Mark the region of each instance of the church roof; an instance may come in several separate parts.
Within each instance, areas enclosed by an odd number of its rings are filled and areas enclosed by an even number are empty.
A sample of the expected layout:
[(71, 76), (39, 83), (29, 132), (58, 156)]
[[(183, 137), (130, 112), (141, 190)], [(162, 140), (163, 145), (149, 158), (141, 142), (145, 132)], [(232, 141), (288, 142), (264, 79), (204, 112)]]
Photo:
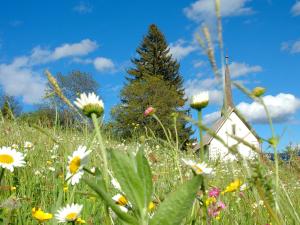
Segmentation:
[[(214, 123), (210, 129), (211, 130), (216, 134), (221, 128), (232, 112), (235, 112), (237, 115), (243, 122), (246, 126), (258, 140), (259, 139), (261, 138), (258, 135), (252, 127), (241, 114), (237, 109), (233, 108), (232, 108), (228, 111), (227, 115), (223, 115)], [(213, 136), (212, 136), (207, 133), (203, 136), (203, 145), (209, 145), (212, 140), (213, 140)]]

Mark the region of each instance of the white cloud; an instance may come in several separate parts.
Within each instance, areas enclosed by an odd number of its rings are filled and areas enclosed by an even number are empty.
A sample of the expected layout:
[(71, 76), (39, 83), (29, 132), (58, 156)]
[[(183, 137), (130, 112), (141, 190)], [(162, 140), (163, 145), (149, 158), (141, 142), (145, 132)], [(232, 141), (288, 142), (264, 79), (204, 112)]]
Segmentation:
[[(300, 99), (296, 98), (294, 95), (290, 94), (281, 93), (275, 96), (269, 95), (263, 98), (266, 105), (274, 122), (280, 123), (281, 122), (287, 122), (293, 120), (293, 116), (300, 108)], [(266, 123), (268, 122), (266, 114), (264, 109), (262, 105), (256, 102), (248, 103), (242, 102), (236, 106), (246, 118), (250, 121), (256, 123)]]
[[(291, 122), (294, 120), (294, 116), (299, 109), (300, 111), (300, 99), (291, 94), (281, 93), (275, 96), (270, 95), (263, 97), (265, 103), (267, 107), (273, 122), (276, 123), (282, 123)], [(263, 106), (256, 102), (249, 103), (241, 102), (236, 107), (249, 122), (260, 124), (264, 124), (268, 123), (268, 119), (265, 111)], [(204, 124), (210, 124), (216, 121), (220, 116), (220, 112), (214, 112), (204, 116)]]
[(191, 96), (203, 91), (207, 91), (209, 92), (210, 104), (216, 104), (220, 105), (222, 103), (223, 99), (223, 94), (222, 90), (219, 89), (219, 84), (217, 80), (216, 79), (212, 79), (209, 78), (205, 79), (191, 79), (186, 81), (184, 85), (185, 89), (185, 94), (187, 98), (191, 98)]
[(95, 57), (94, 63), (93, 61), (94, 66), (96, 69), (97, 70), (101, 72), (106, 71), (113, 71), (115, 68), (115, 66), (111, 59), (106, 58), (102, 57), (97, 57), (96, 59)]
[[(206, 22), (210, 23), (210, 21), (216, 17), (215, 8), (215, 1), (211, 0), (198, 0), (190, 5), (190, 6), (185, 8), (184, 11), (185, 15), (190, 19), (197, 22)], [(250, 1), (251, 0), (221, 0), (221, 13), (222, 17), (227, 17), (232, 16), (243, 15), (248, 14), (253, 12), (252, 8), (246, 6), (246, 3)]]
[(65, 44), (59, 47), (55, 48), (52, 54), (52, 58), (56, 60), (66, 57), (71, 56), (83, 56), (88, 54), (91, 52), (92, 52), (97, 49), (98, 46), (96, 42), (88, 39), (85, 39), (81, 41), (82, 42), (71, 44)]
[(293, 6), (291, 10), (292, 15), (295, 16), (299, 16), (300, 14), (300, 3), (298, 0)]
[(66, 43), (52, 50), (42, 48), (39, 46), (35, 47), (32, 51), (30, 57), (30, 64), (34, 65), (39, 64), (45, 63), (58, 60), (64, 58), (69, 57), (73, 57), (84, 56), (94, 51), (98, 48), (98, 44), (94, 41), (92, 41), (89, 39), (85, 39), (77, 43), (71, 43), (73, 44)]
[(236, 78), (242, 76), (248, 75), (248, 74), (260, 72), (262, 71), (262, 67), (258, 65), (252, 66), (249, 65), (245, 63), (232, 62), (229, 66), (230, 73), (232, 78)]
[(40, 102), (44, 93), (46, 81), (43, 79), (35, 72), (29, 67), (27, 66), (29, 61), (28, 57), (19, 57), (14, 59), (14, 61), (10, 64), (0, 64), (0, 85), (2, 86), (5, 93), (12, 96), (18, 96), (22, 97), (24, 103), (32, 104)]
[(282, 51), (286, 51), (293, 54), (298, 53), (300, 53), (300, 40), (292, 42), (283, 42), (281, 45), (281, 49)]
[(74, 11), (80, 14), (87, 14), (92, 12), (93, 8), (88, 2), (81, 1), (80, 3), (73, 8)]
[(184, 40), (180, 39), (174, 43), (172, 43), (169, 45), (170, 49), (170, 54), (172, 54), (172, 57), (178, 60), (180, 60), (188, 55), (192, 52), (196, 50), (198, 48), (194, 45), (186, 44), (186, 42)]

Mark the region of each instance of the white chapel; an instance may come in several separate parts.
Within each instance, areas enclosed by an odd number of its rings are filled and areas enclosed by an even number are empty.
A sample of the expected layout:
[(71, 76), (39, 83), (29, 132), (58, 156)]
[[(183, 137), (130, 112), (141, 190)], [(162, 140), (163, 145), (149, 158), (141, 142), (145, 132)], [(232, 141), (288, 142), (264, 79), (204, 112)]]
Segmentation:
[[(222, 138), (225, 143), (229, 146), (236, 145), (238, 142), (229, 135), (230, 134), (240, 138), (255, 146), (259, 149), (261, 149), (259, 137), (246, 120), (241, 115), (235, 107), (233, 102), (232, 95), (230, 75), (229, 67), (228, 62), (228, 57), (226, 57), (226, 64), (224, 82), (224, 102), (221, 117), (213, 124), (211, 128), (218, 136)], [(236, 160), (236, 156), (230, 153), (227, 147), (226, 147), (219, 141), (213, 137), (206, 133), (203, 138), (203, 142), (205, 150), (208, 151), (207, 153), (210, 160), (216, 160), (229, 161)], [(237, 149), (244, 158), (251, 159), (255, 158), (257, 154), (249, 147), (241, 143), (237, 145)]]

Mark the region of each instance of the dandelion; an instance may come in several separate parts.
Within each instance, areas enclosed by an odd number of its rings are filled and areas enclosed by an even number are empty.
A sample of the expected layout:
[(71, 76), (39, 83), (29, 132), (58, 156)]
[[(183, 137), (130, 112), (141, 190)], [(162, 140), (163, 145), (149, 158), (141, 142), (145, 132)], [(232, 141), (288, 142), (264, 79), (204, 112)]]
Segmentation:
[(151, 106), (147, 108), (144, 112), (144, 116), (149, 116), (154, 114), (155, 112), (155, 108), (154, 108)]
[(210, 175), (214, 174), (214, 172), (213, 168), (211, 168), (207, 167), (207, 164), (203, 162), (204, 163), (197, 163), (192, 160), (188, 160), (182, 159), (183, 162), (187, 165), (191, 167), (196, 174), (201, 175), (199, 174), (206, 175)]
[(103, 113), (104, 109), (104, 105), (102, 100), (94, 93), (88, 93), (88, 96), (86, 93), (82, 93), (81, 95), (80, 93), (80, 98), (77, 98), (74, 102), (75, 105), (82, 110), (83, 114), (89, 117), (94, 113), (97, 117), (100, 117)]
[(202, 92), (196, 95), (192, 96), (190, 104), (191, 107), (197, 110), (200, 110), (204, 108), (208, 105), (209, 101), (209, 93), (207, 92)]
[(77, 150), (73, 152), (72, 156), (69, 156), (68, 158), (69, 160), (67, 170), (66, 180), (73, 185), (77, 184), (84, 173), (83, 168), (87, 163), (88, 157), (88, 156), (91, 152), (89, 149), (87, 152), (87, 148), (84, 146), (79, 146)]
[(24, 156), (21, 152), (18, 152), (14, 149), (9, 148), (11, 147), (6, 147), (4, 146), (0, 148), (0, 167), (10, 170), (12, 172), (14, 171), (14, 167), (22, 167), (25, 165)]
[(230, 183), (225, 189), (222, 193), (223, 194), (229, 192), (234, 192), (240, 188), (242, 184), (241, 180), (237, 179), (236, 180)]
[(33, 148), (33, 143), (29, 142), (30, 141), (25, 141), (24, 146), (25, 149), (29, 149)]
[(74, 203), (70, 205), (68, 204), (67, 206), (60, 209), (58, 211), (55, 215), (55, 216), (59, 223), (73, 222), (77, 222), (77, 220), (81, 220), (80, 218), (80, 214), (82, 210), (83, 206), (84, 205), (74, 204)]
[(45, 213), (45, 212), (40, 209), (42, 208), (32, 208), (32, 217), (38, 221), (40, 223), (46, 222), (47, 221), (51, 219), (52, 219), (53, 215), (49, 213)]

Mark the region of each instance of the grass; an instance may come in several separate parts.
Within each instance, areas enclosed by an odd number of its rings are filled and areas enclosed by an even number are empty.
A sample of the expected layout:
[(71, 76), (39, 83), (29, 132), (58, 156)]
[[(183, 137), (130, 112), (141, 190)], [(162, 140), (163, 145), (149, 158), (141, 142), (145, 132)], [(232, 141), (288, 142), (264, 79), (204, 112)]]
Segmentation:
[[(72, 129), (44, 128), (37, 129), (16, 121), (7, 121), (1, 123), (0, 146), (10, 146), (17, 144), (20, 152), (26, 153), (26, 166), (15, 169), (14, 173), (5, 171), (0, 190), (1, 217), (4, 224), (38, 224), (31, 216), (31, 208), (40, 207), (45, 211), (55, 214), (58, 208), (74, 202), (84, 205), (81, 218), (86, 220), (87, 224), (103, 224), (105, 213), (104, 202), (94, 194), (89, 187), (81, 181), (79, 185), (73, 186), (67, 186), (65, 180), (65, 170), (67, 163), (67, 157), (80, 145), (88, 145), (93, 151), (87, 168), (100, 167), (99, 144), (90, 131), (80, 132)], [(210, 166), (216, 169), (216, 175), (205, 180), (207, 188), (216, 187), (224, 190), (229, 183), (236, 179), (248, 184), (248, 188), (240, 194), (240, 191), (220, 195), (220, 199), (226, 204), (226, 208), (222, 210), (219, 218), (210, 220), (209, 224), (267, 224), (275, 220), (271, 217), (267, 204), (272, 204), (272, 194), (274, 190), (274, 174), (275, 168), (272, 161), (264, 160), (257, 160), (246, 165), (241, 161), (224, 164), (220, 162), (210, 162)], [(158, 139), (149, 139), (146, 143), (117, 141), (107, 137), (104, 142), (108, 152), (113, 149), (124, 152), (135, 152), (144, 145), (144, 152), (151, 166), (154, 188), (153, 201), (157, 204), (156, 209), (163, 202), (167, 194), (174, 191), (181, 183), (177, 163), (174, 159), (173, 149), (164, 145)], [(297, 214), (300, 210), (300, 189), (299, 172), (295, 167), (281, 161), (279, 168), (280, 185), (279, 202), (279, 219), (286, 224), (297, 224)], [(182, 173), (184, 183), (190, 180), (194, 174), (180, 162), (180, 169)], [(178, 152), (179, 159), (184, 158), (197, 159), (197, 157), (189, 152)], [(183, 224), (193, 224), (189, 222), (192, 216), (192, 211), (183, 219)], [(33, 148), (27, 149), (23, 148), (25, 140), (33, 143)], [(56, 224), (55, 219), (51, 219), (47, 224)], [(112, 195), (117, 193), (114, 189), (108, 188)], [(195, 224), (202, 224), (201, 220), (196, 220)], [(116, 219), (114, 224), (123, 224)], [(108, 156), (108, 164), (110, 169), (111, 162)], [(259, 186), (263, 194), (259, 195)], [(85, 177), (91, 176), (85, 173)]]

